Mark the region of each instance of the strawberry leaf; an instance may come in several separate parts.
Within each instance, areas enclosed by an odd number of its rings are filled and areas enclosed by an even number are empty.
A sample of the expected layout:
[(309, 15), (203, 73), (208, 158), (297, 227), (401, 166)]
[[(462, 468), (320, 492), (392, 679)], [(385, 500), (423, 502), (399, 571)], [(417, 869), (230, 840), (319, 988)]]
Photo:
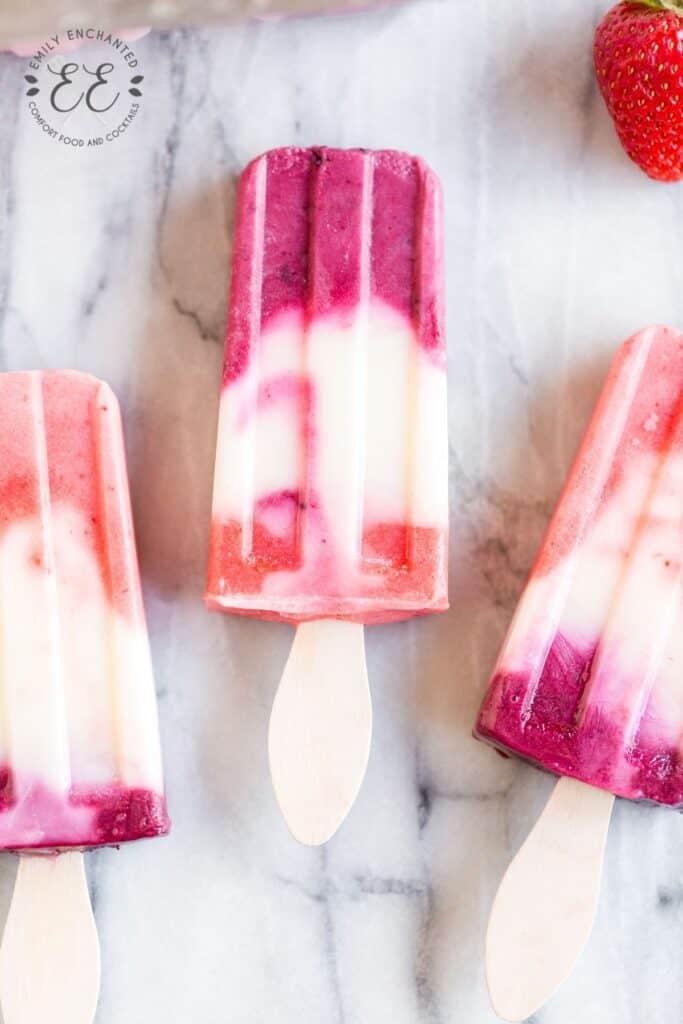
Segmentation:
[(626, 0), (634, 6), (644, 6), (653, 9), (663, 11), (669, 11), (683, 16), (683, 0)]

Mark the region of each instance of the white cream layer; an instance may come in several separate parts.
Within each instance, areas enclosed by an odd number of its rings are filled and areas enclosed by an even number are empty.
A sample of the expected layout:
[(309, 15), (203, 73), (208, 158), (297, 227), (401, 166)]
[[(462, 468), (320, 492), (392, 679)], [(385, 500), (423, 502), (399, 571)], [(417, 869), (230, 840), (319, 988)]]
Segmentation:
[[(261, 336), (258, 353), (244, 374), (224, 389), (221, 402), (214, 492), (213, 515), (216, 520), (240, 520), (247, 548), (254, 503), (270, 493), (311, 489), (319, 496), (334, 555), (352, 565), (357, 561), (363, 524), (389, 523), (446, 528), (448, 517), (446, 372), (417, 343), (409, 322), (390, 308), (375, 301), (365, 318), (346, 321), (334, 316), (312, 325), (304, 342), (300, 316), (289, 313)], [(302, 437), (301, 394), (309, 381), (313, 398), (311, 462), (306, 466)], [(277, 513), (268, 526), (277, 534)]]
[(578, 648), (588, 652), (599, 640), (599, 648), (584, 695), (583, 712), (594, 706), (623, 729), (625, 746), (634, 738), (647, 707), (646, 729), (668, 747), (679, 745), (683, 728), (683, 500), (683, 454), (672, 454), (663, 462), (651, 452), (629, 459), (628, 473), (612, 496), (602, 505), (588, 532), (549, 574), (533, 576), (520, 603), (498, 664), (498, 671), (528, 674), (532, 681), (527, 702), (533, 702), (534, 676), (540, 672), (557, 631)]
[(146, 629), (130, 622), (112, 609), (95, 557), (80, 539), (88, 526), (72, 507), (52, 505), (49, 523), (42, 524), (38, 516), (23, 519), (10, 526), (0, 537), (0, 763), (10, 765), (20, 786), (22, 778), (41, 782), (59, 793), (72, 786), (121, 785), (163, 790), (154, 685)]

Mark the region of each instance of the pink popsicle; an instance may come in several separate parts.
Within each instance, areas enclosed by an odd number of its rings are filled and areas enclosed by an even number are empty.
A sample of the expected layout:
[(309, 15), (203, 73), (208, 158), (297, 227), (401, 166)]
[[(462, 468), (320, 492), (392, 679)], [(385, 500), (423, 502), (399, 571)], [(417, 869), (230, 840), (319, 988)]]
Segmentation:
[(165, 834), (169, 826), (164, 797), (154, 689), (133, 534), (120, 416), (117, 401), (108, 386), (84, 373), (60, 372), (0, 373), (0, 395), (5, 423), (0, 438), (0, 849), (88, 847)]

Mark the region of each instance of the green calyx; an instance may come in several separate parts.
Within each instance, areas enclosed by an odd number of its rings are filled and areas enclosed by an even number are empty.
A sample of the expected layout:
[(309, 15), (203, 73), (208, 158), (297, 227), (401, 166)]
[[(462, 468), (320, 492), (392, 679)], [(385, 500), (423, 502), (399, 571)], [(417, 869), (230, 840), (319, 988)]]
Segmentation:
[(679, 15), (683, 15), (683, 0), (626, 0), (634, 6), (646, 7), (662, 11), (669, 11)]

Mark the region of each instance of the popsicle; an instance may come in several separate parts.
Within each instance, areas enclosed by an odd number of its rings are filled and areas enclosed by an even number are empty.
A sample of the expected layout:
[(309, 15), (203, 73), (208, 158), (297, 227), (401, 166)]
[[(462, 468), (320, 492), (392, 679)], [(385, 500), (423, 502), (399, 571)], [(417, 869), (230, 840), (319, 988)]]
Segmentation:
[[(165, 834), (169, 827), (164, 796), (154, 688), (134, 542), (120, 416), (116, 399), (107, 385), (83, 373), (58, 371), (0, 373), (0, 404), (4, 415), (0, 438), (0, 849), (22, 851), (17, 883), (0, 954), (0, 987), (5, 1021), (67, 1018), (75, 1024), (92, 1016), (97, 995), (98, 946), (85, 885), (81, 850)], [(49, 907), (63, 920), (47, 921)], [(61, 964), (68, 947), (70, 967)]]
[[(513, 865), (499, 892), (489, 931), (489, 983), (500, 1014), (517, 1021), (533, 1013), (569, 971), (592, 925), (613, 795), (681, 808), (683, 801), (683, 334), (665, 327), (654, 327), (633, 336), (619, 351), (503, 647), (476, 726), (477, 736), (567, 779), (558, 785), (548, 810)], [(523, 880), (544, 877), (552, 892), (531, 902)], [(541, 977), (528, 978), (535, 956), (530, 946), (544, 946)], [(585, 899), (570, 882), (576, 869), (581, 871)]]
[(210, 608), (287, 621), (299, 627), (271, 720), (270, 755), (276, 794), (291, 828), (304, 842), (322, 841), (343, 819), (362, 779), (369, 746), (370, 707), (361, 627), (447, 608), (447, 444), (441, 193), (436, 176), (417, 158), (393, 151), (285, 148), (264, 154), (246, 168), (239, 185), (225, 363), (220, 408), (206, 601)]

